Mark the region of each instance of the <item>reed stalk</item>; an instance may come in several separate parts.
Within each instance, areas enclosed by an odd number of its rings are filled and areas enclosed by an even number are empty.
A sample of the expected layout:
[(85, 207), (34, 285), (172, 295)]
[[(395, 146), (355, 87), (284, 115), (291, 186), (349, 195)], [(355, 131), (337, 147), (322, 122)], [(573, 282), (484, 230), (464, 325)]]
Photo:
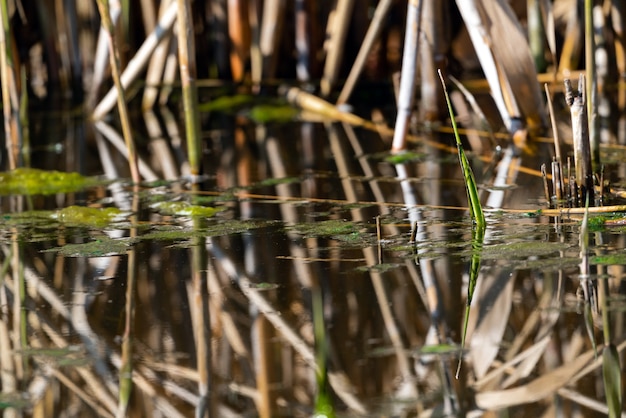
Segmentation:
[(183, 106), (187, 143), (187, 150), (190, 167), (190, 173), (192, 182), (196, 182), (201, 172), (201, 135), (196, 82), (197, 77), (196, 72), (195, 47), (192, 30), (193, 25), (190, 0), (177, 0), (178, 10), (178, 53), (180, 73), (183, 97)]
[[(593, 207), (594, 199), (594, 183), (592, 171), (588, 117), (587, 113), (586, 80), (584, 74), (581, 74), (578, 82), (578, 90), (574, 91), (569, 79), (565, 79), (565, 87), (566, 101), (570, 108), (572, 128), (572, 138), (574, 146), (575, 176), (575, 182), (581, 189), (580, 197), (584, 202), (588, 194), (590, 203)], [(578, 190), (574, 197), (578, 197)]]
[(100, 14), (102, 27), (104, 28), (109, 38), (109, 58), (112, 76), (117, 92), (117, 97), (118, 111), (124, 139), (128, 154), (128, 161), (132, 179), (135, 184), (139, 183), (141, 179), (138, 167), (137, 156), (136, 150), (131, 128), (124, 88), (121, 81), (120, 70), (119, 52), (114, 33), (114, 27), (110, 15), (108, 0), (98, 0), (97, 3)]
[[(598, 85), (595, 56), (596, 52), (596, 46), (594, 40), (594, 27), (593, 16), (594, 0), (585, 0), (584, 3), (585, 64), (586, 76), (586, 82), (583, 86), (579, 86), (579, 90), (585, 88), (586, 99), (584, 104), (586, 108), (590, 153), (591, 166), (594, 170), (599, 169), (599, 154), (600, 140), (597, 110), (598, 90)], [(593, 198), (591, 201), (593, 206)]]
[[(160, 39), (155, 48), (149, 63), (146, 75), (146, 86), (143, 94), (141, 107), (145, 111), (153, 107), (159, 94), (159, 89), (158, 84), (163, 82), (166, 84), (163, 79), (164, 71), (168, 56), (171, 36), (167, 36)], [(166, 0), (161, 2), (159, 9), (159, 16), (163, 16), (169, 5), (175, 0)], [(152, 32), (156, 27), (156, 22), (151, 29)]]
[(228, 30), (230, 41), (230, 65), (232, 78), (234, 82), (240, 82), (244, 80), (246, 68), (248, 61), (250, 52), (251, 38), (248, 14), (249, 5), (247, 1), (236, 0), (227, 2)]
[[(158, 23), (154, 29), (144, 41), (133, 57), (128, 63), (123, 72), (120, 79), (124, 89), (128, 88), (132, 82), (138, 78), (151, 58), (153, 52), (163, 37), (169, 34), (178, 13), (178, 6), (176, 2), (172, 1), (162, 15)], [(117, 100), (117, 87), (112, 87), (96, 106), (92, 113), (92, 118), (96, 120), (102, 119), (114, 106)]]
[(334, 9), (329, 16), (326, 33), (327, 37), (327, 41), (324, 46), (326, 57), (323, 74), (320, 84), (321, 96), (328, 97), (338, 77), (345, 46), (345, 41), (347, 34), (354, 5), (354, 0), (336, 0)]
[(402, 68), (397, 108), (398, 108), (396, 119), (392, 144), (392, 152), (400, 152), (406, 148), (406, 138), (409, 128), (409, 121), (413, 106), (416, 87), (417, 59), (419, 55), (419, 37), (421, 22), (422, 0), (413, 0), (408, 2), (404, 46), (402, 62)]
[(344, 84), (337, 100), (336, 104), (340, 105), (348, 102), (350, 96), (362, 71), (367, 58), (371, 50), (383, 27), (384, 20), (386, 17), (393, 2), (392, 0), (383, 0), (378, 3), (366, 34), (360, 46), (359, 51), (348, 76)]
[(284, 21), (286, 6), (286, 0), (265, 0), (263, 3), (262, 20), (261, 20), (259, 44), (262, 61), (262, 66), (261, 79), (266, 80), (274, 78), (276, 74), (281, 39), (280, 35), (284, 26)]
[(19, 102), (16, 71), (12, 52), (9, 10), (9, 5), (7, 0), (1, 0), (0, 5), (0, 78), (1, 83), (5, 138), (5, 144), (7, 151), (10, 169), (14, 169), (21, 165), (19, 156), (21, 145), (21, 131), (19, 123)]

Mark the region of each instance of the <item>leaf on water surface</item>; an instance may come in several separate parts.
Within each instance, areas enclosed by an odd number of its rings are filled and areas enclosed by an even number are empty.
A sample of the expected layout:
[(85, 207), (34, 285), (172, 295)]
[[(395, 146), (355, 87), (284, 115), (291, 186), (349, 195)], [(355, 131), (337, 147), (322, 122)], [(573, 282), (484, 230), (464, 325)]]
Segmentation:
[(220, 207), (218, 208), (206, 206), (194, 205), (185, 201), (165, 201), (152, 204), (151, 207), (163, 214), (167, 215), (180, 216), (203, 217), (207, 218), (215, 216), (216, 214), (225, 210), (227, 208)]
[(344, 220), (325, 220), (311, 223), (302, 223), (287, 227), (287, 229), (305, 236), (314, 237), (335, 237), (358, 233), (358, 229), (355, 223)]
[(72, 225), (88, 226), (98, 228), (103, 228), (120, 219), (123, 215), (122, 211), (115, 207), (100, 208), (77, 206), (69, 206), (59, 210), (51, 216), (57, 219), (60, 223)]
[(49, 171), (29, 168), (19, 168), (14, 170), (0, 173), (0, 195), (44, 195), (73, 192), (101, 183), (101, 182), (93, 178), (83, 176), (78, 173), (72, 172)]
[(128, 249), (136, 240), (128, 238), (113, 239), (104, 235), (93, 241), (77, 244), (67, 244), (63, 246), (44, 250), (41, 252), (55, 252), (66, 257), (99, 257), (117, 255), (124, 255)]
[(609, 415), (611, 418), (620, 416), (622, 409), (622, 396), (621, 373), (619, 354), (615, 345), (610, 343), (608, 346), (604, 347), (603, 354), (603, 367), (602, 365), (604, 385), (607, 403), (609, 410)]

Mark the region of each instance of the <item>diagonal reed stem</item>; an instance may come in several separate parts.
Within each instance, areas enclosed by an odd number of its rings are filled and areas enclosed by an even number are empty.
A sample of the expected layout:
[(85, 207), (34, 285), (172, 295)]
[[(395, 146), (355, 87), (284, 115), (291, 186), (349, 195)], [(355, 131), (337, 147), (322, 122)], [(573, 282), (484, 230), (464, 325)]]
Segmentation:
[(107, 0), (98, 0), (97, 3), (101, 18), (101, 23), (109, 37), (109, 52), (111, 71), (115, 86), (118, 91), (117, 100), (120, 119), (123, 135), (128, 153), (128, 158), (131, 175), (133, 182), (140, 183), (140, 177), (137, 160), (137, 155), (132, 134), (124, 90), (120, 77), (120, 67), (119, 52), (116, 43), (113, 24), (110, 17), (109, 5)]

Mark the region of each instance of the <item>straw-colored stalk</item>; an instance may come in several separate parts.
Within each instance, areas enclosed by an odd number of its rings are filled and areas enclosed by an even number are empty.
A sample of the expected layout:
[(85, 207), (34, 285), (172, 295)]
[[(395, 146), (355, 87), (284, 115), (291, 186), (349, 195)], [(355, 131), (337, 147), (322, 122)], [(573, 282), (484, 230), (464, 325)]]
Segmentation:
[(248, 15), (248, 2), (238, 1), (227, 1), (228, 10), (227, 14), (228, 18), (228, 30), (230, 41), (230, 64), (233, 81), (240, 82), (244, 79), (246, 67), (250, 52), (251, 36)]
[(381, 0), (378, 4), (367, 32), (359, 50), (358, 54), (337, 100), (337, 105), (347, 103), (350, 96), (363, 69), (368, 56), (372, 48), (382, 29), (384, 21), (392, 4), (392, 0)]
[(120, 67), (119, 54), (114, 33), (114, 28), (110, 16), (108, 2), (107, 0), (98, 0), (97, 4), (100, 12), (102, 26), (108, 34), (109, 38), (109, 55), (112, 77), (117, 90), (117, 101), (122, 131), (128, 153), (128, 158), (131, 175), (133, 182), (140, 183), (140, 174), (138, 168), (137, 155), (130, 125), (130, 120), (124, 90), (120, 76)]
[(275, 77), (279, 53), (279, 48), (284, 20), (286, 5), (285, 0), (266, 0), (263, 4), (263, 9), (259, 44), (262, 61), (261, 79), (266, 80)]
[(406, 27), (399, 94), (398, 97), (398, 110), (396, 118), (392, 147), (392, 152), (398, 152), (406, 149), (406, 137), (408, 130), (410, 117), (414, 100), (416, 75), (417, 69), (417, 58), (419, 55), (419, 39), (422, 6), (423, 0), (413, 0), (408, 2), (407, 9)]
[(184, 110), (188, 157), (190, 166), (190, 174), (194, 182), (200, 174), (201, 166), (201, 152), (200, 121), (198, 107), (196, 80), (196, 72), (195, 47), (192, 30), (191, 9), (190, 0), (177, 0), (178, 8), (178, 52), (180, 73), (183, 97), (183, 110)]
[(572, 139), (574, 147), (575, 175), (576, 184), (584, 190), (581, 195), (583, 202), (588, 194), (590, 203), (593, 207), (594, 197), (594, 189), (591, 158), (588, 117), (586, 103), (587, 98), (585, 89), (586, 81), (584, 74), (581, 73), (578, 84), (578, 90), (574, 91), (569, 79), (565, 80), (565, 85), (566, 101), (570, 108), (572, 128)]
[(7, 0), (1, 0), (0, 5), (0, 74), (4, 122), (5, 139), (9, 160), (9, 166), (12, 170), (19, 166), (19, 153), (21, 145), (21, 133), (19, 123), (19, 103), (16, 73), (13, 60), (10, 42), (9, 6)]
[[(145, 111), (153, 107), (159, 94), (158, 84), (164, 82), (163, 78), (165, 65), (168, 57), (171, 36), (163, 37), (158, 43), (150, 60), (146, 75), (146, 87), (145, 87), (142, 99), (142, 109)], [(168, 6), (173, 2), (171, 0), (161, 2), (159, 10), (159, 16), (163, 16), (166, 11)]]
[(335, 9), (329, 15), (327, 27), (327, 37), (328, 41), (325, 44), (326, 59), (322, 78), (320, 83), (320, 87), (322, 96), (326, 97), (330, 94), (331, 90), (337, 79), (339, 74), (341, 63), (341, 59), (344, 53), (344, 46), (354, 5), (354, 0), (337, 0)]
[(597, 115), (598, 85), (595, 54), (596, 54), (596, 46), (594, 41), (593, 4), (592, 0), (584, 0), (585, 36), (585, 58), (586, 82), (584, 86), (585, 90), (586, 100), (585, 104), (587, 117), (591, 165), (596, 169), (599, 165), (599, 145), (600, 140), (598, 119)]
[[(176, 2), (172, 2), (163, 13), (156, 27), (145, 40), (134, 56), (128, 63), (121, 77), (121, 83), (125, 89), (142, 74), (145, 67), (152, 56), (153, 52), (163, 37), (169, 34), (178, 13), (178, 7)], [(110, 89), (107, 93), (97, 105), (92, 114), (92, 118), (96, 120), (102, 119), (114, 106), (117, 99), (117, 91), (115, 87)]]

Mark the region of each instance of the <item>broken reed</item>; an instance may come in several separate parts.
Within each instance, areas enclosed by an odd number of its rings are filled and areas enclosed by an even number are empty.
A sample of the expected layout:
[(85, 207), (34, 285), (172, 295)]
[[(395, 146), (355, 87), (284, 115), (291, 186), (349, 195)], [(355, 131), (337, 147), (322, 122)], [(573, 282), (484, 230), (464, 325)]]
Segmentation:
[[(551, 165), (552, 185), (548, 182), (545, 164), (541, 167), (544, 183), (544, 188), (550, 208), (573, 207), (580, 207), (584, 202), (589, 201), (591, 206), (595, 206), (595, 178), (592, 168), (592, 157), (590, 145), (589, 124), (586, 102), (587, 98), (585, 89), (586, 81), (584, 74), (580, 74), (577, 90), (574, 90), (569, 79), (564, 79), (565, 89), (565, 99), (570, 109), (572, 128), (572, 136), (574, 156), (574, 171), (571, 170), (571, 159), (567, 158), (567, 184), (565, 180), (565, 176), (561, 161), (559, 140), (557, 136), (554, 136), (556, 156)], [(602, 198), (602, 186), (599, 197)], [(552, 109), (550, 105), (550, 113)]]

